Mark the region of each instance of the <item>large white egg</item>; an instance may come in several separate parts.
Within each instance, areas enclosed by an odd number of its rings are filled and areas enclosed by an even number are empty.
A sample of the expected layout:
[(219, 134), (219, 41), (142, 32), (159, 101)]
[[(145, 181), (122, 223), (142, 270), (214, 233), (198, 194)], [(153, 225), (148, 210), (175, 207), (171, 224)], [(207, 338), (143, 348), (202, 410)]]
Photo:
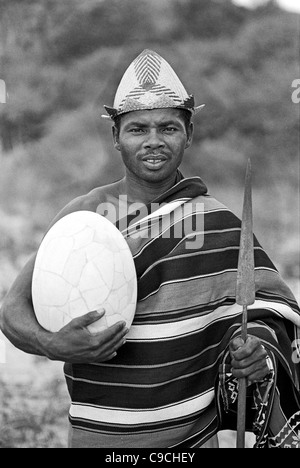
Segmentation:
[(91, 332), (97, 332), (103, 330), (119, 321), (126, 321), (127, 327), (131, 326), (135, 314), (137, 297), (137, 283), (135, 266), (131, 252), (126, 241), (120, 232), (112, 223), (102, 216), (96, 213), (88, 211), (77, 211), (62, 218), (53, 225), (43, 239), (37, 253), (32, 280), (32, 297), (34, 309), (38, 322), (47, 330), (54, 332), (58, 331), (73, 319), (91, 311), (98, 310), (104, 308), (106, 312), (104, 317), (88, 327)]

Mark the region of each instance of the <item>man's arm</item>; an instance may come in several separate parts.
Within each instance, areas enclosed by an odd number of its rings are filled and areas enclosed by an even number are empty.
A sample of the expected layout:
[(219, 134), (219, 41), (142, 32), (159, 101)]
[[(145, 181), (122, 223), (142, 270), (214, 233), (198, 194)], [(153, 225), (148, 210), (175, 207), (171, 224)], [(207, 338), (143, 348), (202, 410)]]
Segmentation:
[(36, 319), (32, 306), (30, 288), (33, 269), (34, 265), (35, 257), (32, 257), (28, 262), (19, 276), (18, 276), (4, 300), (0, 313), (0, 323), (1, 329), (8, 339), (17, 347), (28, 353), (40, 355), (45, 355), (45, 351), (41, 343), (46, 343), (51, 334), (40, 327)]
[(28, 262), (13, 284), (4, 301), (0, 313), (0, 328), (9, 340), (18, 348), (27, 353), (46, 356), (50, 359), (75, 363), (102, 362), (114, 357), (118, 348), (124, 343), (125, 336), (128, 331), (125, 327), (125, 322), (120, 322), (102, 332), (95, 334), (90, 333), (87, 326), (96, 321), (104, 315), (104, 311), (100, 313), (94, 311), (73, 320), (56, 334), (47, 331), (39, 325), (35, 316), (32, 303), (31, 290), (32, 276), (35, 259), (34, 255)]

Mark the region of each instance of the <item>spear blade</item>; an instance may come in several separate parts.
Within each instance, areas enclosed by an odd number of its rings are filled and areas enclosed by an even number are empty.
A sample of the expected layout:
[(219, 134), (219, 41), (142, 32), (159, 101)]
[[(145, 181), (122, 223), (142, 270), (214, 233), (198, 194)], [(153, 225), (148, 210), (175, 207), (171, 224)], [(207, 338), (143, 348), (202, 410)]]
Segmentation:
[(254, 265), (253, 225), (252, 212), (252, 199), (251, 162), (249, 158), (247, 166), (245, 182), (244, 197), (241, 231), (237, 277), (236, 294), (236, 303), (243, 306), (247, 306), (253, 304), (255, 300), (255, 288)]
[[(244, 342), (247, 340), (247, 307), (255, 302), (255, 274), (253, 234), (252, 203), (251, 163), (249, 158), (247, 166), (245, 182), (244, 197), (241, 231), (236, 290), (236, 303), (243, 306), (242, 319), (241, 336)], [(237, 418), (237, 448), (245, 448), (245, 443), (246, 404), (246, 389), (247, 385), (246, 378), (239, 378)]]
[(6, 90), (6, 85), (4, 80), (2, 79), (0, 79), (0, 103), (5, 104), (6, 102), (7, 93)]

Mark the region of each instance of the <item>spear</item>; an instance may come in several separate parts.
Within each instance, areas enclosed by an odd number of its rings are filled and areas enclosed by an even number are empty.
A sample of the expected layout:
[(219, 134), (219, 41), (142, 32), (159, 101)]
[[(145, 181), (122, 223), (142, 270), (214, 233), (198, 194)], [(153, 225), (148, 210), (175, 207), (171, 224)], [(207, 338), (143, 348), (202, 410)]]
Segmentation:
[[(255, 300), (254, 254), (253, 237), (252, 202), (251, 173), (251, 162), (249, 158), (247, 166), (245, 181), (244, 197), (242, 219), (238, 265), (236, 291), (236, 303), (243, 306), (242, 318), (241, 336), (244, 342), (247, 340), (247, 306), (253, 304)], [(237, 418), (237, 448), (244, 448), (245, 444), (246, 401), (246, 378), (240, 378), (239, 381)]]
[(6, 85), (4, 80), (0, 79), (0, 103), (5, 104), (6, 102), (7, 93), (6, 92)]

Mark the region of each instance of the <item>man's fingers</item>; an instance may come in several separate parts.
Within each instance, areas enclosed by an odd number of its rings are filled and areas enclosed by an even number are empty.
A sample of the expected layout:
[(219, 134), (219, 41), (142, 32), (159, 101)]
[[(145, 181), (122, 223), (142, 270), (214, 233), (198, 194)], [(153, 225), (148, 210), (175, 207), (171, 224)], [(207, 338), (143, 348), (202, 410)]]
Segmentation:
[(93, 335), (92, 338), (92, 343), (91, 345), (94, 351), (95, 355), (105, 359), (109, 356), (116, 352), (119, 348), (125, 344), (125, 337), (129, 331), (127, 327), (125, 322), (118, 322), (118, 323), (110, 327), (106, 330)]
[(57, 340), (61, 341), (65, 347), (67, 342), (77, 351), (66, 357), (65, 362), (79, 363), (102, 362), (113, 358), (120, 347), (124, 345), (125, 341), (125, 337), (128, 332), (125, 321), (121, 321), (107, 328), (102, 327), (101, 331), (94, 333), (90, 332), (89, 326), (100, 319), (105, 315), (105, 309), (98, 311), (92, 311), (74, 319), (55, 335)]
[(105, 311), (106, 310), (102, 309), (98, 311), (92, 311), (85, 314), (73, 320), (73, 323), (77, 325), (79, 327), (87, 327), (101, 318), (105, 315)]
[[(245, 343), (240, 337), (235, 338), (231, 343), (230, 349), (231, 357), (237, 361), (240, 361), (248, 358), (256, 353), (261, 353), (261, 357), (267, 356), (267, 354), (259, 339), (253, 336), (249, 335)], [(242, 344), (238, 347), (236, 346), (241, 342), (237, 340), (242, 340)]]
[(260, 346), (260, 347), (256, 349), (250, 354), (246, 357), (242, 359), (236, 359), (235, 354), (232, 354), (235, 356), (232, 358), (231, 365), (236, 369), (240, 369), (247, 368), (252, 365), (254, 365), (257, 363), (261, 362), (265, 363), (266, 361), (267, 356), (267, 352), (264, 347)]
[(126, 326), (126, 322), (120, 321), (103, 331), (103, 330), (97, 333), (93, 333), (93, 337), (95, 342), (99, 341), (99, 343), (106, 343), (109, 345), (119, 341), (121, 339), (127, 334), (129, 330)]
[[(107, 342), (111, 340), (118, 340), (120, 334), (126, 333), (125, 329), (126, 325), (126, 321), (121, 321), (104, 330), (103, 329), (100, 331), (91, 333), (91, 335), (97, 342), (97, 338), (101, 343)], [(81, 328), (85, 328), (101, 319), (105, 315), (105, 311), (106, 310), (102, 309), (97, 311), (92, 311), (84, 315), (73, 320), (73, 324)]]
[(252, 364), (247, 367), (232, 367), (232, 372), (234, 376), (238, 378), (249, 377), (257, 373), (261, 376), (261, 375), (265, 376), (269, 371), (268, 364), (267, 366), (267, 362), (265, 359), (256, 362)]
[(231, 358), (232, 374), (237, 378), (247, 378), (249, 383), (261, 380), (269, 373), (269, 368), (267, 362), (268, 353), (259, 338), (249, 335), (246, 341), (241, 344), (241, 339), (239, 336), (231, 342), (230, 350)]
[(264, 368), (249, 375), (247, 378), (248, 385), (250, 385), (256, 382), (262, 381), (269, 373), (269, 369), (268, 368), (266, 369)]
[(107, 349), (112, 349), (115, 351), (121, 347), (125, 342), (125, 338), (129, 330), (124, 326), (123, 325), (120, 329), (121, 324), (122, 323), (118, 324), (115, 325), (118, 325), (118, 328), (114, 326), (114, 330), (119, 329), (117, 333), (114, 331), (108, 328), (108, 332), (112, 333), (112, 334), (111, 338), (106, 340), (105, 344), (102, 349), (109, 348)]
[(117, 356), (117, 352), (115, 352), (111, 354), (104, 360), (107, 361), (111, 360)]

